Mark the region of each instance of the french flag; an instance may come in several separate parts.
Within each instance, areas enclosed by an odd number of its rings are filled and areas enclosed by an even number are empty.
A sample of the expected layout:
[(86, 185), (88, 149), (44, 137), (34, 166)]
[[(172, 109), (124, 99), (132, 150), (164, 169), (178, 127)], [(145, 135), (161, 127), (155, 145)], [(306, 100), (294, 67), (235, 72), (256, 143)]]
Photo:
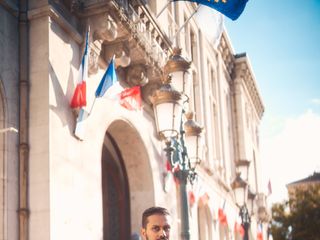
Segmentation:
[(123, 90), (119, 95), (119, 101), (120, 105), (128, 110), (132, 110), (130, 111), (137, 110), (141, 110), (141, 90), (140, 86), (134, 86), (134, 87)]
[(73, 95), (72, 99), (70, 103), (71, 108), (78, 108), (85, 107), (87, 103), (86, 100), (86, 81), (88, 77), (88, 42), (89, 32), (87, 32), (86, 35), (86, 40), (85, 49), (79, 70), (78, 78), (76, 88)]
[(117, 75), (115, 70), (115, 66), (114, 57), (113, 57), (108, 67), (99, 84), (96, 90), (95, 95), (96, 98), (100, 98), (106, 95), (109, 99), (117, 99), (117, 96), (123, 89), (120, 84), (118, 80)]

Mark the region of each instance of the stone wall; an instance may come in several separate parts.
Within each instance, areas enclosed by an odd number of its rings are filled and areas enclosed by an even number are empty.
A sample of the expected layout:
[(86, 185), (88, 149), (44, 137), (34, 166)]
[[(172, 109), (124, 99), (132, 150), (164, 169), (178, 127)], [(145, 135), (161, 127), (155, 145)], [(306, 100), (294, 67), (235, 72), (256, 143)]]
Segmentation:
[[(0, 128), (4, 128), (13, 127), (18, 128), (18, 103), (19, 87), (18, 89), (19, 75), (18, 50), (19, 49), (18, 22), (17, 16), (12, 15), (13, 11), (9, 11), (9, 6), (14, 6), (14, 1), (6, 1), (6, 5), (0, 5), (0, 53), (1, 51), (0, 66)], [(18, 224), (17, 220), (18, 196), (18, 135), (12, 132), (8, 132), (4, 133), (0, 133), (0, 208), (0, 240), (17, 239), (17, 232)]]

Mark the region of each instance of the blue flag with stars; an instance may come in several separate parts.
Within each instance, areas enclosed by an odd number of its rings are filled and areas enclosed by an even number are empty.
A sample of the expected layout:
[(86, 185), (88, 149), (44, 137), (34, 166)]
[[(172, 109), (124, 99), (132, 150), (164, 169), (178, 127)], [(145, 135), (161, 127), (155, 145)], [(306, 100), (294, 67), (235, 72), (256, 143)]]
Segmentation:
[(245, 7), (248, 0), (172, 0), (175, 1), (186, 1), (195, 2), (200, 4), (205, 5), (216, 10), (229, 18), (233, 20), (236, 20), (242, 13)]

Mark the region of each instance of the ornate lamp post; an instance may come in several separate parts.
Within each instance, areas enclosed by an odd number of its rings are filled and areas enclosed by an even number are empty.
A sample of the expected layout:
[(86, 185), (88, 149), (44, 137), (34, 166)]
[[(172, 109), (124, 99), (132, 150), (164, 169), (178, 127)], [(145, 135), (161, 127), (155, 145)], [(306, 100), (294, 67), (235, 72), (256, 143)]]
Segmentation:
[(240, 172), (242, 177), (244, 180), (248, 180), (248, 173), (250, 162), (251, 161), (245, 160), (238, 160), (236, 163), (237, 168), (238, 172)]
[[(236, 203), (239, 208), (240, 208), (239, 215), (241, 217), (241, 221), (242, 227), (243, 227), (245, 232), (244, 235), (244, 240), (248, 240), (249, 239), (248, 232), (250, 225), (251, 221), (249, 212), (246, 204), (248, 196), (248, 183), (244, 180), (241, 177), (242, 173), (237, 171), (235, 180), (232, 182), (231, 186), (234, 192)], [(246, 174), (248, 173), (249, 163), (250, 162), (246, 162), (246, 164), (241, 166), (245, 173)]]
[(173, 54), (164, 68), (165, 75), (163, 84), (158, 91), (157, 89), (151, 99), (153, 106), (157, 128), (160, 138), (167, 144), (164, 150), (171, 165), (175, 169), (174, 174), (180, 183), (179, 187), (181, 214), (181, 238), (184, 240), (190, 240), (190, 235), (189, 216), (187, 192), (187, 184), (188, 180), (192, 183), (196, 175), (195, 170), (200, 161), (199, 155), (201, 127), (193, 121), (191, 113), (186, 114), (187, 121), (183, 124), (184, 109), (183, 108), (183, 96), (188, 97), (189, 89), (190, 85), (188, 77), (189, 73), (190, 63), (181, 57), (181, 50), (174, 49)]
[(258, 213), (258, 218), (260, 222), (266, 222), (268, 218), (268, 215), (266, 205), (266, 197), (264, 193), (258, 193), (257, 197)]
[(187, 96), (190, 94), (191, 83), (190, 72), (190, 68), (191, 62), (186, 61), (181, 55), (181, 49), (179, 48), (174, 48), (172, 56), (169, 59), (164, 67), (164, 72), (165, 76), (171, 75), (172, 79), (172, 86), (179, 92)]

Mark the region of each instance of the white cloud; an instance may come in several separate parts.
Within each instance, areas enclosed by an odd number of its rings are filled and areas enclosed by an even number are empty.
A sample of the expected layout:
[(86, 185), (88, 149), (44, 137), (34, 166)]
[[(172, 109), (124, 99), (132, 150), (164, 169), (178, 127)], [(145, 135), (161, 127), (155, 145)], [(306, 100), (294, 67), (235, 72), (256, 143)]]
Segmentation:
[(311, 102), (317, 105), (320, 105), (320, 99), (319, 98), (315, 98), (311, 100)]
[(320, 166), (320, 115), (318, 115), (309, 110), (297, 118), (286, 119), (282, 128), (278, 133), (261, 140), (261, 153), (262, 167), (264, 182), (267, 182), (270, 177), (273, 191), (271, 198), (273, 202), (282, 200), (287, 197), (287, 191), (285, 185), (289, 183), (306, 177), (312, 174), (314, 170), (319, 170)]

